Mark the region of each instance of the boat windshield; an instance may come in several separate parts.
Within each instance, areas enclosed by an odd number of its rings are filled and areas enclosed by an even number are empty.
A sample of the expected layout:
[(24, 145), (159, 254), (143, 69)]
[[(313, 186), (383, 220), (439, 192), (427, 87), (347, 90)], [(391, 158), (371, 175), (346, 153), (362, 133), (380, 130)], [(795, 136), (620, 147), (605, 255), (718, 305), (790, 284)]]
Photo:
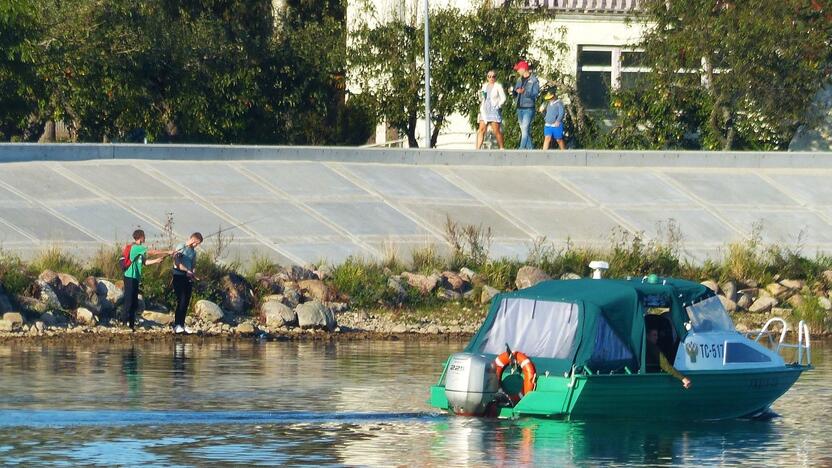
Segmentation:
[(713, 296), (685, 308), (689, 316), (691, 325), (694, 332), (732, 331), (736, 331), (734, 325), (717, 296)]

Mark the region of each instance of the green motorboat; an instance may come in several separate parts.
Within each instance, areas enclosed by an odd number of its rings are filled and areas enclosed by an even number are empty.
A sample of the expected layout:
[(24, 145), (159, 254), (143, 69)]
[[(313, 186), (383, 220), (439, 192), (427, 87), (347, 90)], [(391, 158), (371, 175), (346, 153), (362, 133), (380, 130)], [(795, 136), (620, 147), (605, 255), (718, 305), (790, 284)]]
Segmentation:
[[(511, 417), (528, 416), (577, 419), (607, 417), (713, 420), (753, 416), (765, 412), (775, 400), (784, 394), (804, 371), (811, 369), (810, 340), (806, 324), (799, 322), (796, 345), (783, 342), (789, 327), (783, 319), (773, 318), (755, 337), (738, 333), (718, 297), (710, 289), (696, 282), (653, 276), (635, 279), (589, 279), (544, 281), (532, 287), (495, 296), (485, 322), (464, 350), (449, 357), (437, 384), (431, 387), (430, 405), (460, 415)], [(677, 378), (654, 367), (650, 361), (657, 350), (692, 384), (686, 389)], [(657, 329), (658, 339), (648, 343), (647, 330)], [(769, 327), (779, 323), (779, 338)], [(787, 363), (781, 353), (787, 353), (793, 362)]]

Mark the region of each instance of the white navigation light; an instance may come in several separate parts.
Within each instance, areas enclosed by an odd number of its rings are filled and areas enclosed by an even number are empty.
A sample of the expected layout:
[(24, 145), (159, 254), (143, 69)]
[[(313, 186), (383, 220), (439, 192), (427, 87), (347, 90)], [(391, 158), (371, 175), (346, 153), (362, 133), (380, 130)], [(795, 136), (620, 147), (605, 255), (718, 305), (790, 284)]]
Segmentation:
[(609, 265), (608, 262), (595, 260), (589, 263), (589, 267), (593, 270), (592, 279), (601, 279), (604, 271), (609, 269)]

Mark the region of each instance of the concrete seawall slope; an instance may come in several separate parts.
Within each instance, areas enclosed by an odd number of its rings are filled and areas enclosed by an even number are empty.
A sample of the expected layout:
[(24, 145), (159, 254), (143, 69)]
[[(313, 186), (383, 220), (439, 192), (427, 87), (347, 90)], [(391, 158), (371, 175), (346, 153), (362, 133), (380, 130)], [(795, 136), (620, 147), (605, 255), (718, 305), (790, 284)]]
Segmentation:
[(649, 239), (666, 236), (670, 224), (678, 226), (683, 252), (696, 259), (719, 255), (724, 244), (749, 237), (758, 228), (764, 242), (800, 247), (805, 256), (832, 250), (832, 153), (749, 153), (548, 151), (517, 152), (184, 145), (0, 144), (0, 248), (27, 257), (51, 245), (66, 248), (84, 257), (103, 245), (125, 242), (134, 228), (143, 227), (151, 240), (161, 237), (169, 213), (179, 239), (196, 229), (206, 233), (235, 226), (226, 258), (247, 261), (256, 253), (286, 263), (339, 262), (350, 255), (380, 258), (394, 251), (407, 260), (410, 249), (428, 244), (443, 245), (445, 219), (492, 228), (491, 256), (524, 256), (534, 240), (543, 236), (559, 245), (608, 245), (612, 229), (641, 232)]

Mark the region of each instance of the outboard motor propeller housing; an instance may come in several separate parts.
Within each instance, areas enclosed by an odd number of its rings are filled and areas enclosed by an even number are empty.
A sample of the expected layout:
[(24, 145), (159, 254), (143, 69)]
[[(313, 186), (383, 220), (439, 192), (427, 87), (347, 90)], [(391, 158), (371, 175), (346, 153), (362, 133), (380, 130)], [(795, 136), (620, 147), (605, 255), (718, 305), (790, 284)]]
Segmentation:
[(445, 394), (450, 408), (456, 415), (479, 416), (484, 414), (488, 405), (493, 401), (500, 387), (496, 374), (493, 360), (484, 355), (467, 353), (456, 353), (451, 356), (445, 375)]

